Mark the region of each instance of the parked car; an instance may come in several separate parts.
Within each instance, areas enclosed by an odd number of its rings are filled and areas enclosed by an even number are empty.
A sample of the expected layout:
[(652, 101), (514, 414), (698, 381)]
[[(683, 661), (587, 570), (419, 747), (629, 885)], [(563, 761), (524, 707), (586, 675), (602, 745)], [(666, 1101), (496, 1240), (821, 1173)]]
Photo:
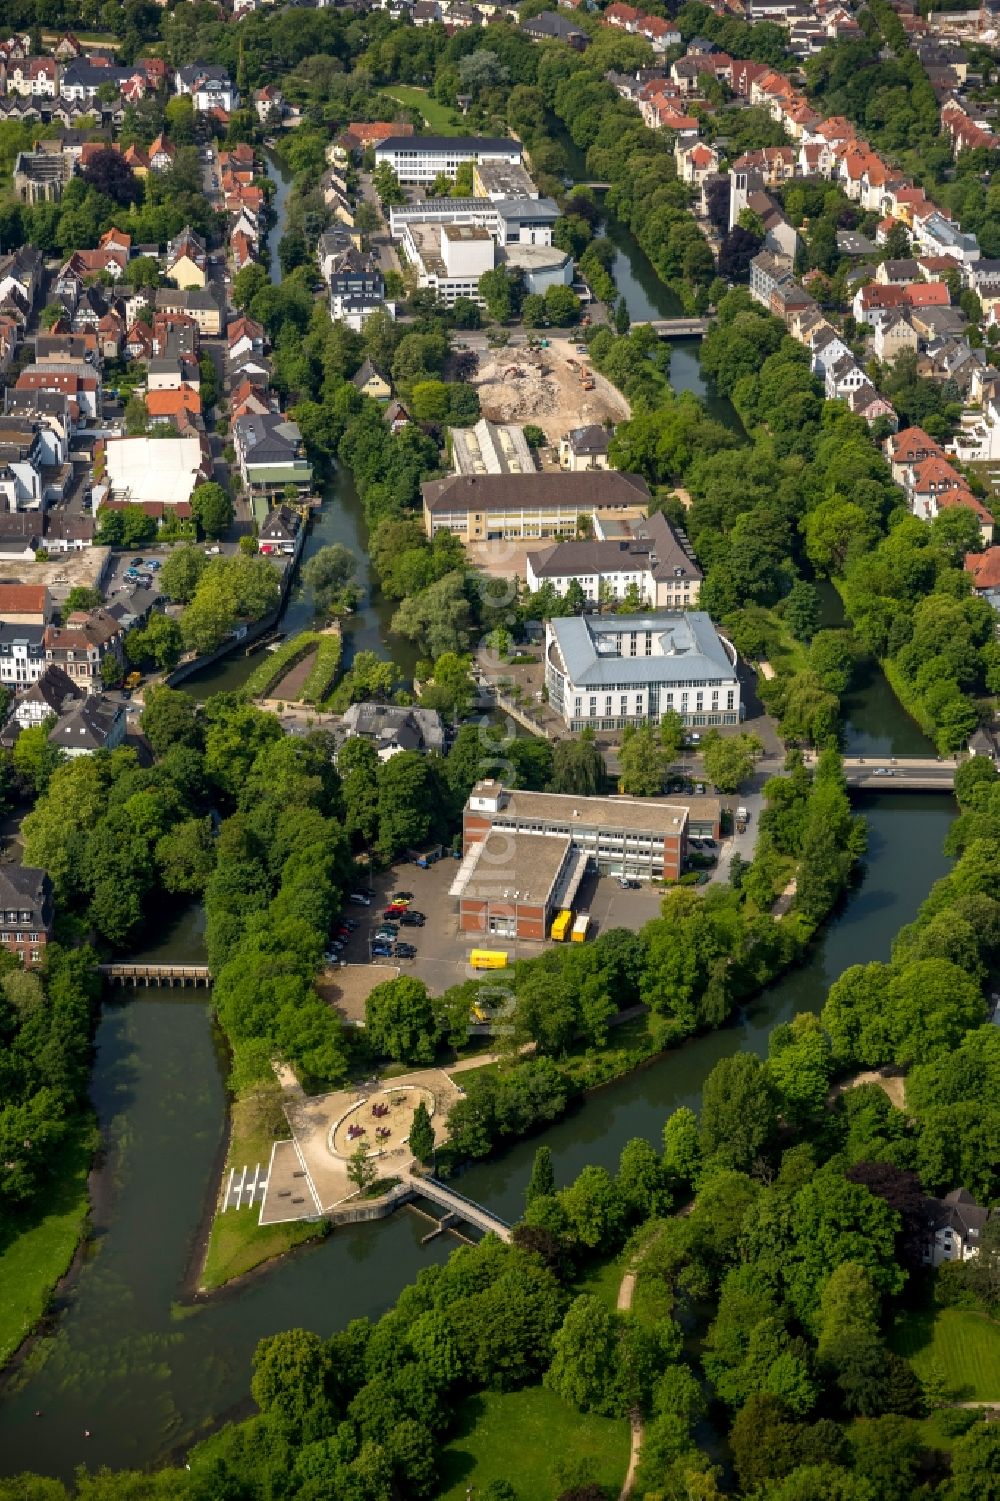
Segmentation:
[(144, 560), (140, 555), (139, 557), (135, 557), (130, 560), (130, 568), (138, 568), (143, 566)]
[(395, 946), (395, 954), (397, 958), (410, 959), (416, 957), (416, 948), (411, 944), (404, 942), (397, 942)]
[(350, 893), (348, 899), (352, 903), (368, 907), (371, 906), (371, 898), (364, 893), (356, 891)]
[(388, 958), (392, 957), (392, 952), (389, 944), (374, 942), (371, 947), (371, 954), (372, 958)]
[(383, 916), (388, 919), (402, 916), (407, 911), (406, 907), (400, 904), (393, 903), (384, 909)]
[(358, 929), (359, 925), (359, 920), (345, 915), (341, 920), (342, 926), (352, 933)]
[(407, 904), (413, 899), (414, 893), (410, 891), (400, 890), (392, 895), (391, 900), (392, 904)]
[(401, 915), (399, 919), (401, 924), (409, 926), (417, 926), (421, 927), (425, 924), (426, 920), (425, 914), (421, 912), (412, 910), (406, 910)]
[(159, 571), (162, 565), (159, 559), (151, 559), (146, 561), (146, 567), (154, 572)]
[(376, 932), (376, 936), (382, 938), (387, 937), (395, 939), (398, 935), (399, 929), (399, 925), (393, 922), (385, 922), (380, 924)]
[(622, 875), (618, 877), (619, 884), (622, 889), (639, 889), (640, 885), (640, 881)]

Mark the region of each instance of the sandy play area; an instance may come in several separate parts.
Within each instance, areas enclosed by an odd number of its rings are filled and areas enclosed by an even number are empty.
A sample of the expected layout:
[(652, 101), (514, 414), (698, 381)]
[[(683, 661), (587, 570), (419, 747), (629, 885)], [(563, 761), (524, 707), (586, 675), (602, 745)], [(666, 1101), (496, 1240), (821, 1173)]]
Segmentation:
[(413, 1084), (386, 1089), (372, 1094), (352, 1105), (332, 1126), (330, 1134), (331, 1149), (339, 1157), (350, 1158), (361, 1142), (367, 1143), (373, 1157), (407, 1146), (413, 1115), (418, 1102), (422, 1100), (433, 1119), (435, 1111), (435, 1096), (429, 1088)]
[[(546, 350), (530, 350), (523, 346), (480, 352), (478, 369), (471, 382), (478, 391), (483, 416), (494, 422), (532, 423), (542, 428), (551, 444), (556, 443), (571, 429), (593, 423), (618, 422), (629, 417), (630, 407), (620, 392), (594, 370), (588, 358), (577, 354), (569, 340), (557, 339)], [(594, 389), (585, 391), (581, 379), (581, 369), (594, 381)]]

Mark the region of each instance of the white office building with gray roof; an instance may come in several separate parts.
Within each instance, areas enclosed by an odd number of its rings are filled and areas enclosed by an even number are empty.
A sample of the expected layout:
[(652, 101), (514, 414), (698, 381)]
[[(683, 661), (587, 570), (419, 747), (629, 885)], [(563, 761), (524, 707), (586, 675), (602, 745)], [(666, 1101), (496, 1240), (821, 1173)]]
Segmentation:
[(612, 731), (656, 721), (672, 710), (690, 727), (738, 723), (742, 716), (736, 650), (718, 633), (705, 611), (630, 615), (582, 616), (554, 619), (546, 625), (545, 678), (550, 706), (561, 716), (570, 730)]

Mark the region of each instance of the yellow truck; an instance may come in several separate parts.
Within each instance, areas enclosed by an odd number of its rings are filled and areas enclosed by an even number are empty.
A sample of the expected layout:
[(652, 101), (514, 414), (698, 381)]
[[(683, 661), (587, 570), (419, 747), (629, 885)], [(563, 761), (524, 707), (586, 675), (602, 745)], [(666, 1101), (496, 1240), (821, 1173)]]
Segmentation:
[(573, 942), (584, 942), (588, 935), (590, 924), (590, 917), (589, 913), (580, 913), (577, 917), (573, 925), (571, 938)]
[(550, 937), (552, 941), (559, 942), (565, 941), (572, 921), (572, 912), (568, 909), (563, 909), (553, 918), (550, 929)]
[(508, 957), (507, 952), (483, 949), (473, 949), (470, 955), (470, 966), (475, 970), (501, 969), (507, 967)]

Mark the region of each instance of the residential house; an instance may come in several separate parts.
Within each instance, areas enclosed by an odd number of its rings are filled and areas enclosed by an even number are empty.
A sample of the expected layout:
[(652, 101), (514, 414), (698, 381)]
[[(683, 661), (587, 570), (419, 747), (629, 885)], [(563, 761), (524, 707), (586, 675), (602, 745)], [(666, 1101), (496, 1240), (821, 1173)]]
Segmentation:
[(201, 401), (199, 393), (186, 383), (182, 383), (176, 389), (148, 390), (145, 399), (145, 404), (149, 420), (154, 425), (171, 425), (183, 411), (190, 417), (197, 417), (201, 415)]
[(606, 428), (598, 424), (590, 424), (572, 430), (561, 439), (559, 446), (559, 461), (562, 468), (575, 472), (594, 470), (606, 470), (610, 468), (609, 456), (610, 434)]
[(177, 93), (191, 96), (196, 110), (204, 114), (217, 109), (229, 115), (238, 107), (239, 96), (225, 69), (219, 66), (194, 63), (177, 69), (175, 73), (175, 89)]
[(397, 434), (410, 424), (412, 420), (408, 411), (401, 401), (394, 399), (389, 401), (384, 412), (385, 423), (393, 434)]
[(46, 664), (60, 667), (72, 681), (87, 693), (99, 693), (103, 685), (102, 664), (108, 655), (114, 656), (120, 663), (124, 661), (123, 646), (124, 632), (118, 621), (105, 609), (100, 608), (85, 612), (73, 612), (63, 626), (47, 625), (43, 638)]
[(159, 173), (168, 171), (173, 167), (176, 157), (176, 148), (171, 141), (161, 133), (152, 143), (148, 151), (148, 159), (149, 169)]
[(265, 346), (264, 326), (249, 317), (242, 315), (232, 320), (226, 327), (227, 351), (227, 358), (231, 360), (237, 359), (246, 354), (261, 354)]
[(49, 734), (47, 743), (71, 759), (86, 755), (92, 755), (101, 750), (113, 750), (124, 741), (126, 730), (126, 717), (123, 705), (98, 692), (92, 692), (80, 701), (72, 704), (61, 714)]
[(207, 279), (207, 254), (204, 240), (188, 226), (168, 244), (164, 261), (165, 275), (171, 278), (179, 288), (205, 288)]
[(872, 343), (876, 359), (885, 364), (891, 364), (902, 352), (916, 352), (918, 345), (918, 336), (912, 323), (904, 312), (892, 312), (883, 315), (875, 324)]
[(212, 290), (207, 287), (203, 289), (196, 288), (180, 289), (159, 288), (156, 293), (155, 304), (157, 311), (179, 314), (186, 314), (194, 320), (200, 333), (207, 337), (214, 337), (222, 333), (222, 315), (219, 303)]
[(350, 706), (341, 721), (346, 738), (362, 738), (375, 745), (380, 762), (385, 762), (401, 752), (410, 751), (443, 753), (446, 743), (444, 726), (438, 711), (415, 706), (400, 706), (364, 701)]
[(680, 179), (686, 183), (699, 187), (708, 176), (718, 173), (719, 157), (716, 151), (703, 142), (699, 142), (686, 146), (679, 140), (675, 145), (675, 161)]
[(936, 1268), (946, 1262), (967, 1261), (979, 1254), (982, 1232), (990, 1216), (990, 1210), (980, 1206), (972, 1194), (962, 1187), (946, 1194), (943, 1199), (931, 1199), (929, 1203), (931, 1214), (931, 1229), (923, 1251), (923, 1260)]
[(258, 548), (261, 554), (268, 555), (285, 554), (290, 555), (294, 553), (302, 523), (299, 513), (286, 505), (278, 505), (270, 510), (267, 516), (260, 526), (258, 536)]
[(366, 359), (352, 379), (355, 388), (364, 395), (379, 401), (388, 400), (392, 394), (392, 387), (385, 377), (381, 374), (370, 360)]
[(964, 561), (965, 571), (970, 575), (973, 589), (977, 596), (986, 600), (996, 611), (1000, 612), (1000, 546), (989, 546), (985, 551), (966, 554)]
[(282, 493), (290, 485), (301, 491), (310, 489), (312, 481), (312, 468), (305, 456), (301, 434), (296, 424), (285, 415), (243, 415), (232, 424), (231, 435), (242, 480), (248, 490), (266, 494)]
[(81, 700), (82, 694), (78, 687), (60, 667), (50, 666), (44, 669), (35, 681), (18, 694), (11, 717), (20, 730), (36, 727), (52, 717), (61, 714), (70, 704)]
[(546, 11), (521, 23), (521, 32), (535, 40), (555, 39), (566, 43), (580, 52), (584, 51), (590, 42), (590, 37), (585, 31), (566, 17), (553, 11)]
[(330, 294), (331, 317), (336, 322), (343, 322), (357, 333), (361, 331), (367, 318), (374, 312), (386, 309), (392, 315), (394, 306), (385, 302), (385, 282), (375, 254), (359, 251), (352, 246), (330, 261), (327, 278)]
[(47, 873), (42, 869), (15, 864), (5, 864), (0, 867), (0, 944), (17, 957), (26, 969), (36, 967), (44, 962), (45, 948), (52, 935), (54, 915), (53, 888)]

